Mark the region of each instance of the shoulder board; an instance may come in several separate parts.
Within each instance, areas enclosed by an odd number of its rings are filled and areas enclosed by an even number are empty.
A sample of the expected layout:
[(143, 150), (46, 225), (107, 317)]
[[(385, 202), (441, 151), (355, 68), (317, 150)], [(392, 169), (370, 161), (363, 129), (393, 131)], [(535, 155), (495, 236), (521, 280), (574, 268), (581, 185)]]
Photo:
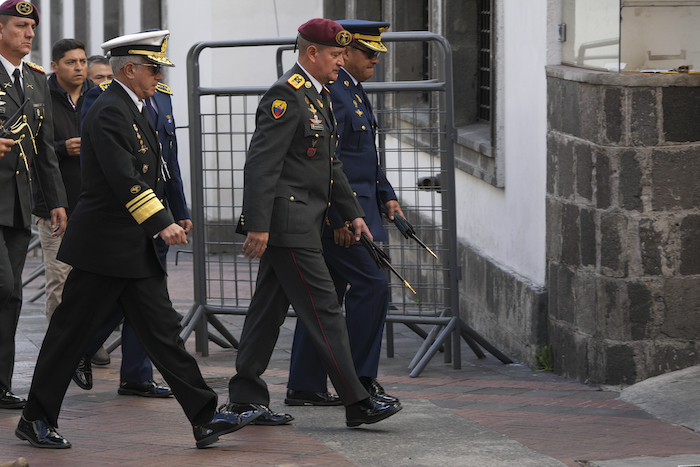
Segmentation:
[(108, 88), (112, 81), (113, 80), (110, 80), (103, 82), (98, 85), (102, 91), (104, 91)]
[(165, 84), (161, 82), (158, 82), (156, 88), (157, 91), (160, 92), (170, 95), (172, 95), (172, 92), (170, 88)]
[(304, 84), (306, 80), (305, 79), (302, 75), (298, 74), (293, 74), (287, 81), (291, 86), (297, 90), (299, 90)]
[(30, 68), (36, 71), (42, 73), (40, 74), (45, 74), (45, 71), (43, 67), (35, 63), (31, 62), (25, 62), (26, 65)]

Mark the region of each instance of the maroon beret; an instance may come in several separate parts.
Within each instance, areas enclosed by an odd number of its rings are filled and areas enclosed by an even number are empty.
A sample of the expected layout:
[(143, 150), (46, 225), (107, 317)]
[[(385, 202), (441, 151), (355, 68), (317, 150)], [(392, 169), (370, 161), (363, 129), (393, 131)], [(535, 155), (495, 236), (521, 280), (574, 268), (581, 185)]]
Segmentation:
[(39, 23), (39, 13), (35, 5), (27, 1), (13, 0), (8, 0), (0, 4), (0, 15), (6, 15), (34, 19), (37, 26)]
[(305, 23), (299, 27), (298, 31), (301, 37), (313, 43), (330, 46), (340, 47), (344, 47), (351, 43), (353, 39), (352, 35), (339, 24), (332, 20), (321, 18), (315, 18)]

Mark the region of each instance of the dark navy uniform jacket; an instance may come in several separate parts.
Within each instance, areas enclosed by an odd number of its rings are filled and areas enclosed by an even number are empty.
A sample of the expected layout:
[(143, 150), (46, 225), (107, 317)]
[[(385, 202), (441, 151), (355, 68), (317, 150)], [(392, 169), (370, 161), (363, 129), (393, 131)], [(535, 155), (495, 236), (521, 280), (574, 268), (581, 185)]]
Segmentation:
[[(178, 149), (175, 131), (176, 127), (174, 122), (171, 97), (172, 92), (168, 86), (162, 83), (158, 83), (153, 99), (155, 100), (157, 108), (157, 119), (155, 127), (162, 147), (162, 155), (170, 174), (170, 178), (164, 183), (164, 192), (166, 205), (171, 211), (175, 221), (190, 219), (190, 215), (187, 207), (177, 154)], [(83, 121), (87, 112), (100, 94), (109, 87), (111, 81), (106, 81), (91, 89), (85, 96), (82, 111)]]
[(165, 273), (155, 250), (154, 236), (175, 221), (160, 201), (162, 190), (160, 143), (147, 117), (139, 112), (136, 105), (121, 85), (114, 83), (91, 106), (83, 121), (81, 144), (82, 191), (67, 228), (57, 257), (75, 268), (102, 275), (126, 278), (143, 278)]
[[(375, 241), (386, 241), (387, 237), (383, 227), (381, 208), (386, 202), (397, 198), (378, 161), (375, 143), (376, 122), (374, 114), (360, 83), (355, 85), (351, 76), (342, 68), (339, 73), (338, 80), (328, 86), (333, 104), (333, 109), (337, 119), (337, 129), (340, 140), (337, 156), (343, 163), (343, 169), (366, 215), (365, 221), (373, 235)], [(333, 236), (332, 229), (341, 227), (345, 224), (332, 205), (328, 215), (328, 220), (324, 235)]]

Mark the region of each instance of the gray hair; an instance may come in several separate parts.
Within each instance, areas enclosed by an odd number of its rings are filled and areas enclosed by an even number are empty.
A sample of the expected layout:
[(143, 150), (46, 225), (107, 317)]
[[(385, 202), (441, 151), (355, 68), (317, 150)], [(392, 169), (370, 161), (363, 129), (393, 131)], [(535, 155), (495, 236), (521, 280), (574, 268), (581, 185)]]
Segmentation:
[(115, 75), (121, 71), (128, 63), (141, 63), (141, 60), (139, 60), (134, 56), (112, 56), (109, 60), (110, 65)]

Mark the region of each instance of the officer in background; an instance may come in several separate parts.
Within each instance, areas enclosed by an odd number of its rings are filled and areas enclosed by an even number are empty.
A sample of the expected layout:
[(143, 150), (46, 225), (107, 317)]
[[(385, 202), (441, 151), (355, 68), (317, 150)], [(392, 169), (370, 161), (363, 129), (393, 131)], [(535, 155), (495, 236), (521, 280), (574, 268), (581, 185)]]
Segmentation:
[[(40, 66), (22, 60), (31, 50), (35, 29), (39, 22), (39, 13), (34, 5), (25, 1), (9, 0), (0, 4), (0, 122), (5, 130), (10, 132), (8, 139), (0, 137), (0, 409), (23, 408), (26, 401), (10, 392), (15, 353), (15, 335), (22, 303), (22, 272), (31, 235), (31, 210), (32, 196), (30, 182), (42, 187), (50, 222), (49, 229), (52, 236), (60, 236), (65, 229), (67, 200), (53, 144), (54, 132), (51, 98), (44, 71)], [(30, 99), (18, 119), (8, 120), (15, 114), (26, 99)]]
[(105, 81), (111, 81), (114, 75), (113, 75), (111, 67), (109, 64), (109, 59), (102, 55), (93, 55), (88, 58), (88, 76), (95, 84), (99, 84)]
[(293, 419), (290, 415), (273, 413), (269, 408), (269, 391), (261, 377), (267, 366), (290, 303), (306, 331), (346, 408), (346, 425), (352, 427), (385, 419), (402, 409), (400, 404), (373, 399), (357, 378), (351, 356), (346, 327), (330, 275), (323, 259), (321, 235), (328, 206), (333, 203), (342, 219), (352, 224), (358, 241), (362, 232), (372, 237), (363, 219), (364, 215), (342, 170), (342, 164), (335, 156), (337, 128), (325, 83), (336, 79), (343, 62), (343, 52), (353, 37), (336, 22), (325, 19), (313, 19), (300, 26), (298, 38), (299, 53), (298, 62), (274, 84), (261, 99), (256, 115), (256, 126), (246, 158), (243, 208), (238, 231), (247, 235), (242, 249), (247, 257), (260, 260), (256, 289), (243, 326), (236, 365), (237, 373), (229, 382), (230, 409), (234, 411), (254, 408), (264, 412), (254, 423), (270, 425), (286, 424)]
[[(343, 169), (366, 215), (365, 220), (373, 235), (375, 241), (387, 241), (387, 236), (384, 230), (381, 211), (384, 207), (392, 221), (394, 212), (403, 215), (395, 194), (379, 163), (375, 144), (376, 120), (370, 103), (361, 83), (372, 77), (379, 53), (387, 51), (381, 40), (381, 33), (387, 31), (391, 23), (357, 20), (344, 20), (337, 22), (353, 35), (354, 40), (344, 51), (345, 61), (336, 81), (329, 85), (330, 94), (337, 123), (339, 142), (337, 154), (343, 164)], [(325, 260), (334, 282), (339, 303), (345, 302), (346, 320), (354, 365), (361, 383), (373, 397), (386, 402), (399, 402), (395, 397), (387, 395), (377, 379), (382, 337), (389, 300), (389, 291), (386, 275), (376, 264), (363, 246), (354, 242), (354, 237), (335, 208), (331, 205), (322, 239)], [(339, 398), (326, 390), (327, 377), (319, 358), (303, 327), (297, 323), (291, 359), (286, 405), (339, 405)]]
[(110, 53), (115, 80), (93, 105), (84, 120), (81, 143), (82, 191), (57, 257), (73, 266), (64, 288), (63, 300), (54, 313), (39, 354), (26, 406), (15, 432), (16, 436), (39, 448), (64, 449), (72, 445), (56, 431), (61, 405), (73, 372), (95, 333), (118, 302), (150, 357), (168, 383), (192, 425), (197, 447), (201, 448), (217, 441), (220, 436), (243, 427), (260, 414), (250, 409), (241, 414), (217, 409), (217, 394), (206, 385), (195, 360), (185, 349), (180, 333), (179, 316), (172, 306), (168, 293), (165, 272), (157, 255), (153, 238), (159, 236), (170, 245), (187, 243), (185, 230), (176, 223), (160, 201), (164, 172), (158, 139), (145, 113), (143, 100), (153, 95), (157, 84), (162, 78), (161, 66), (174, 66), (165, 54), (169, 35), (166, 30), (120, 36), (103, 44), (102, 48)]

